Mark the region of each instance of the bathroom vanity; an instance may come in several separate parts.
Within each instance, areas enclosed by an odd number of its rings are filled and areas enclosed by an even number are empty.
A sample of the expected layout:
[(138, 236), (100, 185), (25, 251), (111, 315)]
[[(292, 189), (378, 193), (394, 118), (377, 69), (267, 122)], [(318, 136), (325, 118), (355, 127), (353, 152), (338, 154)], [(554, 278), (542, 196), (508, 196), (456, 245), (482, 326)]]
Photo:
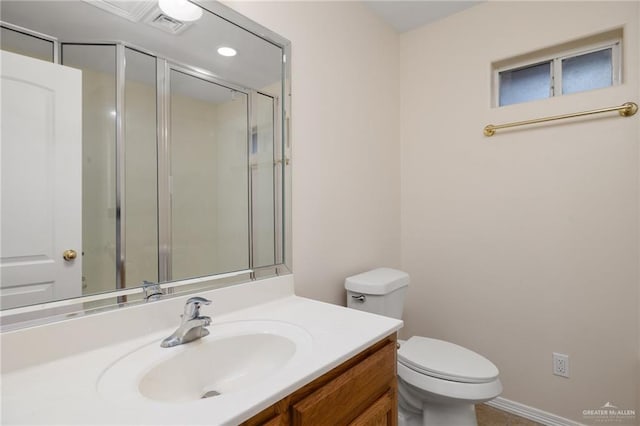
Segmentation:
[(201, 312), (212, 317), (211, 334), (196, 341), (171, 348), (161, 348), (159, 343), (176, 329), (187, 295), (2, 334), (2, 424), (270, 424), (396, 424), (396, 332), (402, 325), (401, 321), (294, 296), (292, 274), (199, 293), (214, 302)]
[(247, 426), (258, 425), (318, 425), (322, 424), (333, 425), (343, 424), (364, 425), (396, 425), (398, 417), (397, 410), (396, 351), (396, 338), (393, 334), (373, 345), (352, 358), (253, 417), (242, 424)]

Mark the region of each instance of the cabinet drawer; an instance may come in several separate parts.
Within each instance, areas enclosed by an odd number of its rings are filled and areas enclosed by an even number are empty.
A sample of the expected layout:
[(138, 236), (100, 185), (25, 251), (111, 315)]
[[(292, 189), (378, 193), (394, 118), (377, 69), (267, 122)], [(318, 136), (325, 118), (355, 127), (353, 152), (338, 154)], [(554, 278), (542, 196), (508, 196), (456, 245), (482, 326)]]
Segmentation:
[(397, 414), (395, 408), (396, 394), (395, 389), (391, 388), (389, 390), (364, 412), (355, 419), (349, 426), (387, 426), (394, 425)]
[(328, 383), (292, 407), (292, 419), (294, 425), (311, 425), (316, 426), (323, 425), (332, 426), (342, 424), (348, 424), (365, 411), (390, 389), (395, 378), (395, 344), (391, 342), (379, 350)]

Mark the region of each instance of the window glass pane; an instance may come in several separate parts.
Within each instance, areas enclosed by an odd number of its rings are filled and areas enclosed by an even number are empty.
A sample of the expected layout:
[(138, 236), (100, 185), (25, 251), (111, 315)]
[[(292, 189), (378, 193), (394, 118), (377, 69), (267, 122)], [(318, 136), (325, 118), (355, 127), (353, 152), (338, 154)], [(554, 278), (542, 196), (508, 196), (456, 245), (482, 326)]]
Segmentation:
[(602, 50), (568, 58), (562, 60), (562, 93), (567, 94), (611, 86), (612, 84), (612, 48)]
[(499, 91), (500, 97), (499, 102), (499, 106), (507, 105), (534, 100), (547, 98), (550, 96), (551, 78), (551, 62), (546, 62), (539, 64), (514, 70), (508, 70), (499, 73), (500, 86)]
[(46, 40), (24, 33), (7, 28), (2, 27), (0, 31), (0, 46), (2, 50), (8, 51), (43, 60), (50, 62), (53, 62), (53, 42)]

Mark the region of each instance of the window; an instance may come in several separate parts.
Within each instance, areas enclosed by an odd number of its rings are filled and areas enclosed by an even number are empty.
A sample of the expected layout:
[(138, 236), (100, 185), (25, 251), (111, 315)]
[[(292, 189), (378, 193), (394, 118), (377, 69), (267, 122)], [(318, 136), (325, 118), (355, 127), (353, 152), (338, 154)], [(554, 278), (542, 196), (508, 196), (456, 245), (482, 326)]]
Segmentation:
[(551, 68), (551, 62), (548, 61), (543, 63), (531, 65), (516, 69), (506, 70), (499, 73), (500, 91), (499, 106), (546, 98), (552, 95), (552, 88), (550, 82), (552, 78)]
[(612, 58), (613, 58), (613, 47), (562, 59), (562, 94), (567, 94), (594, 89), (602, 88), (610, 86), (614, 84), (614, 78)]
[[(499, 66), (494, 65), (494, 85), (496, 89), (495, 100), (496, 106), (503, 106), (612, 86), (620, 83), (620, 38), (616, 39), (562, 51), (536, 59), (508, 61)], [(529, 58), (535, 58), (535, 55), (528, 55)]]

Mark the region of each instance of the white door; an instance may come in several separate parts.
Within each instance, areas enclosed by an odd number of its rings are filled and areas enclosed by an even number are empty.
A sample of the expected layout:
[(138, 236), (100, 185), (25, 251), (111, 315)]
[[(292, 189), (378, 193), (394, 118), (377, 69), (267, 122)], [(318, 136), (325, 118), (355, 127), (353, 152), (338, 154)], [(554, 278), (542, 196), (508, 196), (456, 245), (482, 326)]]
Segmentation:
[[(0, 86), (1, 107), (0, 136), (1, 188), (0, 203), (0, 307), (4, 309), (78, 296), (82, 293), (81, 151), (82, 123), (81, 71), (63, 66), (0, 50), (1, 81)], [(76, 259), (64, 260), (63, 255), (66, 250), (74, 250)]]

